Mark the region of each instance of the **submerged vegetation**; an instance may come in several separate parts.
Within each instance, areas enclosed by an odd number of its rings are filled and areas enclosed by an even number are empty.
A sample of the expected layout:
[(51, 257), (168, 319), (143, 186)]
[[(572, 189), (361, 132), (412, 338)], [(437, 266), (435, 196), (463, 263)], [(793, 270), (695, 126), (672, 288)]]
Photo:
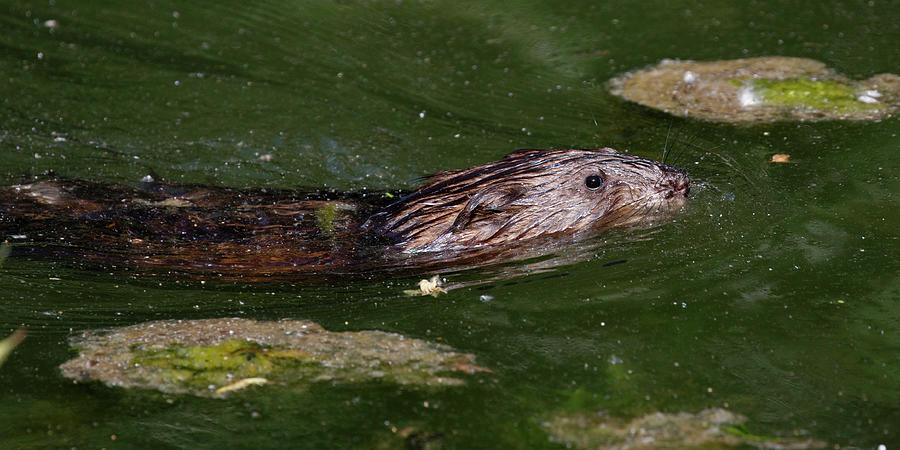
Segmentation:
[(0, 341), (0, 367), (4, 364), (6, 360), (15, 348), (24, 340), (26, 333), (23, 328), (19, 328), (9, 336), (1, 340)]
[(650, 448), (690, 448), (719, 449), (750, 446), (766, 448), (799, 449), (824, 448), (827, 444), (819, 440), (801, 437), (784, 438), (761, 436), (750, 433), (743, 424), (748, 418), (721, 408), (711, 408), (692, 414), (684, 412), (675, 414), (656, 412), (629, 421), (608, 416), (602, 413), (590, 415), (584, 414), (573, 414), (557, 416), (542, 424), (555, 442), (565, 443), (568, 447), (585, 448), (645, 449)]
[[(0, 341), (0, 366), (2, 366), (15, 348), (25, 339), (26, 333), (25, 328), (18, 328), (11, 335), (1, 340)], [(10, 247), (6, 242), (0, 244), (0, 263), (1, 265), (8, 256), (10, 252)]]

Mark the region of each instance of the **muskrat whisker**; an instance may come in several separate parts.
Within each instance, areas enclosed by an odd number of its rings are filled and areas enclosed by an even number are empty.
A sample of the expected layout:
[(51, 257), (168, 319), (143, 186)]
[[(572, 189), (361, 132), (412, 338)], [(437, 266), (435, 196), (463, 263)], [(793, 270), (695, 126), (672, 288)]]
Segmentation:
[[(706, 151), (709, 147), (695, 143), (695, 140), (699, 140), (699, 138), (695, 136), (689, 136), (689, 140), (681, 139), (676, 139), (675, 143), (673, 143), (672, 157), (667, 164), (674, 165), (678, 165), (681, 160), (682, 156), (687, 155), (689, 149), (694, 149), (700, 151)], [(683, 145), (675, 145), (679, 143)]]
[[(638, 197), (632, 197), (631, 200), (621, 203), (615, 204), (614, 208), (609, 209), (607, 214), (617, 214), (617, 218), (619, 222), (628, 223), (634, 218), (640, 216), (656, 215), (659, 211), (661, 203), (652, 201), (649, 205), (647, 201), (653, 196), (650, 194), (646, 194)], [(619, 214), (619, 211), (626, 211), (627, 215)]]
[(668, 148), (669, 139), (671, 132), (673, 122), (674, 121), (670, 120), (664, 144), (663, 152), (661, 160), (662, 164), (666, 164), (666, 160)]
[(759, 190), (758, 185), (755, 181), (745, 174), (740, 168), (733, 164), (732, 160), (730, 160), (721, 154), (717, 152), (709, 152), (707, 153), (715, 156), (730, 169), (731, 169), (730, 173), (735, 173), (742, 177), (746, 181), (748, 185), (752, 186), (755, 190)]
[(679, 135), (674, 138), (672, 146), (670, 150), (670, 154), (671, 158), (664, 163), (672, 165), (677, 164), (680, 159), (686, 152), (687, 148), (693, 146), (692, 142), (679, 138), (680, 132)]

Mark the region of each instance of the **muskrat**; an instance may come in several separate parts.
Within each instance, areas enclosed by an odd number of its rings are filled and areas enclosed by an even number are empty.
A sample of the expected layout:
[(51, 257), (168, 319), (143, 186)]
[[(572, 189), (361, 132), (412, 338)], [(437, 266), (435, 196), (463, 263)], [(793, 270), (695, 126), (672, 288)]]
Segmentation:
[(517, 257), (548, 244), (579, 240), (608, 229), (643, 224), (676, 212), (687, 200), (690, 181), (685, 171), (606, 148), (595, 150), (518, 150), (498, 161), (467, 169), (434, 174), (423, 187), (402, 195), (261, 189), (247, 190), (194, 186), (173, 186), (151, 183), (139, 188), (62, 179), (21, 184), (0, 190), (0, 222), (5, 239), (14, 239), (14, 253), (68, 255), (89, 260), (203, 274), (248, 277), (313, 274), (324, 275), (366, 274), (379, 269), (469, 267)]

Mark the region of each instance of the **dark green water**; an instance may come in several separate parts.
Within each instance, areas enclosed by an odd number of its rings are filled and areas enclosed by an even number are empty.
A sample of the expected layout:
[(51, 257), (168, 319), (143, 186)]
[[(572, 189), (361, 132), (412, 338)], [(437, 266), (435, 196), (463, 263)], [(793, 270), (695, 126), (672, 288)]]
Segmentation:
[[(6, 1), (0, 8), (0, 181), (7, 185), (46, 171), (99, 181), (134, 183), (151, 170), (169, 181), (235, 186), (319, 187), (387, 189), (414, 187), (423, 174), (487, 162), (517, 148), (613, 147), (658, 159), (670, 125), (678, 164), (696, 179), (694, 200), (679, 219), (638, 240), (616, 235), (594, 258), (543, 274), (517, 277), (510, 283), (459, 289), (436, 299), (405, 297), (417, 278), (310, 285), (200, 283), (89, 270), (51, 261), (6, 260), (0, 270), (0, 337), (24, 325), (30, 336), (0, 370), (0, 447), (363, 447), (400, 445), (391, 427), (441, 433), (448, 448), (554, 448), (540, 424), (557, 413), (602, 410), (624, 417), (724, 406), (747, 417), (753, 433), (786, 436), (798, 430), (842, 447), (900, 443), (900, 176), (900, 119), (871, 123), (783, 123), (742, 127), (676, 119), (608, 96), (602, 85), (611, 76), (668, 58), (719, 59), (769, 55), (812, 57), (855, 79), (900, 70), (900, 7), (887, 2), (546, 2), (200, 2)], [(305, 393), (263, 389), (221, 401), (71, 384), (56, 368), (71, 356), (66, 340), (75, 331), (161, 319), (223, 317), (314, 319), (330, 330), (378, 329), (446, 343), (476, 356), (493, 374), (470, 376), (467, 386), (432, 390), (382, 384), (320, 385)], [(768, 164), (772, 153), (790, 153), (792, 164)], [(478, 280), (479, 271), (450, 276), (452, 282)]]

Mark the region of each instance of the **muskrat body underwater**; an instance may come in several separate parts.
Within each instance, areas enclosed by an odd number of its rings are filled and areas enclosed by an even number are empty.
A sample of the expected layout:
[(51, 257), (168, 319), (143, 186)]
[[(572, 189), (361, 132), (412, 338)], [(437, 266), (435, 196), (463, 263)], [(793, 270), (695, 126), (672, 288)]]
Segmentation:
[(520, 150), (505, 156), (502, 160), (468, 169), (438, 173), (423, 187), (403, 195), (257, 189), (253, 190), (151, 184), (140, 188), (67, 180), (52, 180), (17, 185), (0, 190), (0, 224), (5, 239), (12, 239), (14, 253), (66, 255), (101, 262), (192, 273), (257, 278), (279, 275), (340, 275), (409, 268), (464, 268), (512, 258), (549, 243), (579, 240), (611, 228), (638, 225), (673, 214), (686, 202), (690, 180), (682, 170), (606, 148), (597, 150)]

